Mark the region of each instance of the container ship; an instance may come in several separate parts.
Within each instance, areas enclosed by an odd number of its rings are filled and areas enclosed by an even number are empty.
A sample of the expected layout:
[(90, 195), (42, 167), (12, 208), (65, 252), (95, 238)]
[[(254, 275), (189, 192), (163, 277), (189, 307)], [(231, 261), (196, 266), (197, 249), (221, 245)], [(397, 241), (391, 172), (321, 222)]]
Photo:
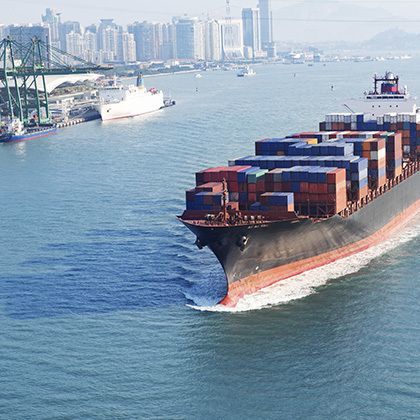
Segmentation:
[[(398, 77), (389, 72), (383, 77), (374, 77), (374, 89), (360, 99), (361, 112), (329, 114), (320, 124), (319, 131), (298, 133), (283, 137), (258, 140), (255, 144), (255, 154), (230, 161), (227, 166), (211, 168), (196, 173), (196, 187), (186, 192), (186, 210), (178, 219), (196, 235), (196, 244), (200, 249), (207, 246), (214, 253), (224, 269), (227, 283), (226, 294), (220, 304), (234, 307), (240, 298), (285, 279), (363, 251), (382, 242), (394, 232), (414, 218), (420, 209), (420, 124), (417, 110), (406, 88), (400, 89)], [(395, 107), (387, 114), (390, 102)], [(353, 107), (359, 107), (355, 100)]]
[(142, 76), (140, 74), (137, 79), (137, 85), (128, 85), (118, 84), (115, 78), (111, 85), (102, 87), (98, 89), (99, 97), (99, 103), (97, 107), (99, 113), (103, 121), (123, 118), (132, 117), (157, 111), (165, 107), (165, 102), (163, 92), (154, 88), (147, 90), (144, 85)]

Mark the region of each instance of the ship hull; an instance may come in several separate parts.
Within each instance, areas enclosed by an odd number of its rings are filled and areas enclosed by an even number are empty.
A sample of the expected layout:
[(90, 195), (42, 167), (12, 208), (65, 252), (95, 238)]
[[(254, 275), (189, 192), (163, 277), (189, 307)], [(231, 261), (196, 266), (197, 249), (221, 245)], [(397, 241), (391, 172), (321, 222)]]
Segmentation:
[(98, 107), (98, 111), (100, 114), (103, 121), (106, 121), (137, 116), (154, 112), (160, 110), (165, 106), (164, 102), (163, 93), (159, 92), (160, 93), (143, 95), (139, 97), (128, 98), (117, 103), (101, 103)]
[(227, 281), (227, 294), (221, 303), (233, 307), (241, 297), (269, 286), (279, 281), (359, 252), (380, 243), (395, 231), (408, 222), (420, 211), (420, 173), (418, 172), (346, 218), (337, 215), (331, 218), (318, 221), (310, 219), (299, 219), (291, 221), (280, 221), (257, 225), (219, 227), (196, 225), (186, 222), (187, 227), (196, 235), (200, 243), (209, 247), (214, 253), (223, 267)]
[(0, 139), (0, 143), (7, 143), (24, 141), (33, 140), (49, 136), (55, 134), (57, 130), (55, 127), (44, 130), (36, 131), (19, 135), (12, 135), (5, 138)]

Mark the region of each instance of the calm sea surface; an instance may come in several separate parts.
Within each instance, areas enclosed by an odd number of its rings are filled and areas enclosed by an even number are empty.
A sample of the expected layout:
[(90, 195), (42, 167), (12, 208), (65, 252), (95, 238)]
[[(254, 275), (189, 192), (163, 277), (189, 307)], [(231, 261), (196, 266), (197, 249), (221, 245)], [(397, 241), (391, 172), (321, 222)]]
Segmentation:
[[(94, 122), (60, 131), (55, 137), (0, 147), (0, 419), (141, 418), (188, 419), (221, 418), (375, 418), (420, 418), (420, 276), (418, 222), (414, 222), (400, 237), (369, 254), (348, 260), (343, 264), (305, 276), (246, 302), (247, 311), (228, 313), (213, 307), (226, 290), (222, 271), (208, 250), (199, 251), (193, 244), (195, 238), (174, 218), (184, 207), (184, 191), (194, 184), (194, 171), (252, 153), (254, 139), (314, 129), (325, 113), (341, 110), (346, 98), (358, 96), (370, 87), (372, 73), (392, 69), (412, 91), (420, 94), (419, 64), (414, 60), (382, 63), (361, 63), (306, 66), (258, 66), (255, 78), (240, 79), (230, 72), (207, 72), (201, 80), (187, 74), (146, 79), (148, 86), (162, 88), (176, 99), (178, 106), (150, 116), (108, 123)], [(200, 311), (195, 306), (210, 307)]]

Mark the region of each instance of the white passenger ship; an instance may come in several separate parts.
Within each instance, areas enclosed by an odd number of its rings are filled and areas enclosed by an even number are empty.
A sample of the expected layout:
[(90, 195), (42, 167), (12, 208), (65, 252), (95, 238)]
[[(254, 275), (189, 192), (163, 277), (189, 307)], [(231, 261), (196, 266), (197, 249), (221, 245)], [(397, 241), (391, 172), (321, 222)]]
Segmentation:
[(144, 85), (142, 75), (138, 76), (136, 85), (123, 85), (115, 80), (110, 86), (101, 87), (98, 91), (99, 95), (98, 113), (99, 112), (103, 121), (136, 116), (156, 111), (165, 107), (164, 97), (163, 92), (154, 88), (147, 90)]

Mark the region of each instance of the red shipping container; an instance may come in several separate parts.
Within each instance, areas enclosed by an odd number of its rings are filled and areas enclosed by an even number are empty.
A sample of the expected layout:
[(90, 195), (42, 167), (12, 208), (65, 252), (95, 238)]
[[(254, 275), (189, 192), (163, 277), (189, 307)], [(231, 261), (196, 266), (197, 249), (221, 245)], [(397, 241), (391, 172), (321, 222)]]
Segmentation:
[(248, 201), (249, 203), (253, 203), (257, 202), (257, 197), (256, 193), (251, 192), (249, 193), (248, 194)]
[(262, 181), (258, 181), (255, 185), (256, 185), (256, 192), (265, 192), (265, 183), (263, 179)]
[(232, 192), (239, 192), (239, 186), (238, 182), (230, 181), (228, 181), (228, 190)]
[(309, 183), (307, 182), (301, 182), (300, 185), (300, 190), (302, 193), (306, 193), (309, 192)]
[(222, 192), (223, 190), (223, 183), (219, 182), (208, 182), (210, 183), (203, 184), (196, 187), (196, 191), (199, 192)]
[(274, 184), (273, 182), (273, 187), (272, 191), (275, 192), (281, 192), (285, 191), (283, 189), (283, 183), (275, 182)]
[(317, 189), (317, 193), (320, 194), (327, 194), (328, 190), (327, 184), (321, 183), (323, 184), (317, 184), (318, 188)]
[(311, 194), (316, 194), (318, 191), (318, 184), (313, 183), (309, 183), (308, 193), (309, 192)]

